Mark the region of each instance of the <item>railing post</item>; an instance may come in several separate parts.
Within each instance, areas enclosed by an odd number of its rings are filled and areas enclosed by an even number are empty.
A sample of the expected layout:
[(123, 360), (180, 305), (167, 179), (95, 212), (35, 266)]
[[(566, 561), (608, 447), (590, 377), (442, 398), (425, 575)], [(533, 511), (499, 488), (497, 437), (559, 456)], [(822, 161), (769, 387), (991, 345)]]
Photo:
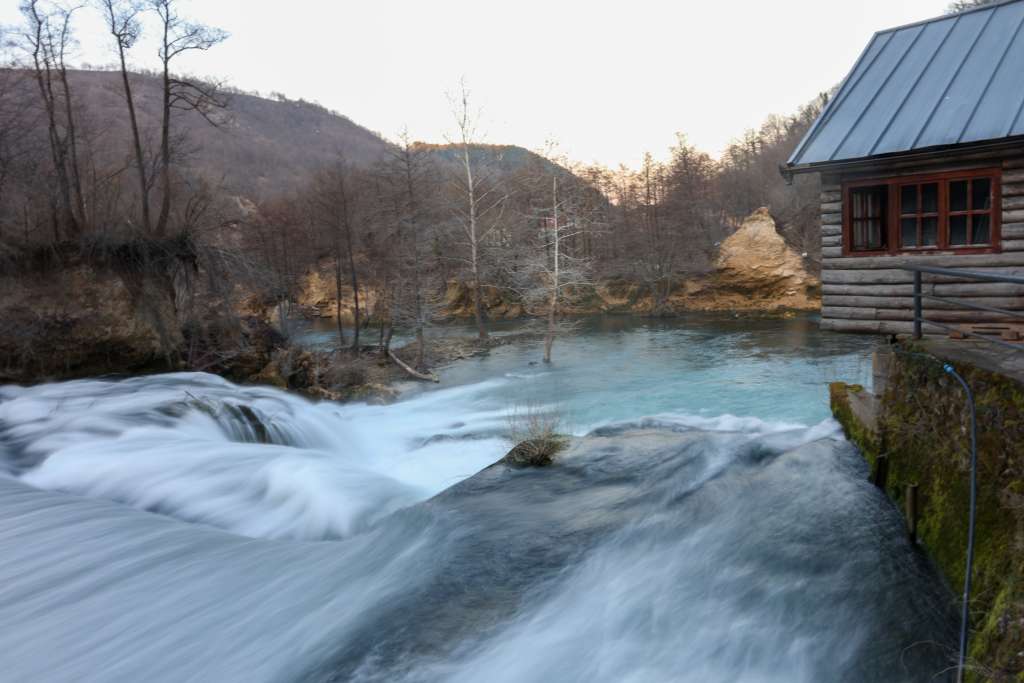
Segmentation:
[(922, 320), (923, 316), (922, 307), (922, 275), (921, 271), (914, 271), (913, 291), (914, 305), (913, 338), (916, 340), (922, 339)]

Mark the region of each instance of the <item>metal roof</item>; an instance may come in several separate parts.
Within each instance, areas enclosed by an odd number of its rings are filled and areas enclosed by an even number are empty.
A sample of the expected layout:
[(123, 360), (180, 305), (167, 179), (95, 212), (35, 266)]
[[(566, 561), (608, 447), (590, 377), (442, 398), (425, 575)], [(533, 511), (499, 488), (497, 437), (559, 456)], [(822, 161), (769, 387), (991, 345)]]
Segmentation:
[(789, 170), (810, 169), (826, 164), (969, 143), (977, 143), (1024, 135), (1024, 0), (1008, 0), (950, 16), (945, 16), (876, 33), (837, 92), (795, 150), (788, 163)]

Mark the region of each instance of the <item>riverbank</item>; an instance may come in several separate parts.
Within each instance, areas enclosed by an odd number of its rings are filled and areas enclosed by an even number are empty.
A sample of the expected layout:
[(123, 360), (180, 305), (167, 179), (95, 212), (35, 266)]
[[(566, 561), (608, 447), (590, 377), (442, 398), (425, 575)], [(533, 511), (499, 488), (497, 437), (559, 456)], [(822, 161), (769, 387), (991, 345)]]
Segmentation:
[[(965, 576), (970, 465), (970, 422), (966, 397), (960, 385), (942, 367), (950, 362), (971, 387), (977, 408), (978, 466), (977, 530), (971, 602), (970, 681), (1017, 682), (1024, 678), (1024, 401), (1024, 387), (1015, 370), (1002, 371), (997, 361), (1004, 353), (975, 343), (935, 340), (893, 350), (885, 349), (876, 354), (874, 391), (841, 383), (831, 386), (831, 404), (848, 437), (857, 444), (874, 471), (875, 480), (907, 515), (917, 515), (916, 531), (921, 542), (957, 593), (962, 589)], [(909, 496), (915, 496), (915, 505), (908, 505)]]

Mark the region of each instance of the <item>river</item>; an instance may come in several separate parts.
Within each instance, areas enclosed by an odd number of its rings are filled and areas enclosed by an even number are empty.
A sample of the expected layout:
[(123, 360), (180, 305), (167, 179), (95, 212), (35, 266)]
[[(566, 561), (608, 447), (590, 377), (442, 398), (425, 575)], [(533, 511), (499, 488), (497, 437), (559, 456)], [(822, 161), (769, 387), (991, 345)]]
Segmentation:
[[(0, 387), (0, 677), (11, 681), (721, 681), (782, 682), (943, 680), (955, 637), (952, 597), (926, 558), (906, 540), (899, 512), (866, 481), (866, 466), (828, 415), (827, 381), (869, 381), (871, 339), (822, 333), (810, 318), (770, 320), (693, 316), (672, 321), (608, 318), (586, 320), (577, 334), (556, 342), (553, 365), (542, 365), (539, 343), (511, 344), (445, 369), (441, 387), (408, 386), (399, 402), (387, 406), (319, 404), (270, 388), (238, 386), (204, 373)], [(510, 413), (555, 415), (563, 430), (584, 437), (554, 466), (540, 470), (486, 469), (509, 449)]]

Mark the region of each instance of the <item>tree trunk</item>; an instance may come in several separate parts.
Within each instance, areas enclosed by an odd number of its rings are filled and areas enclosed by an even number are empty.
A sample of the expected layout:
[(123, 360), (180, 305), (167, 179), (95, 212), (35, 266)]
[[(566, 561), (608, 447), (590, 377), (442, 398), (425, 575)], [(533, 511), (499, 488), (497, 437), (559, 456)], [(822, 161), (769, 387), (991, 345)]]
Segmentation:
[(339, 348), (343, 348), (345, 344), (344, 330), (342, 316), (342, 275), (340, 245), (336, 235), (335, 240), (335, 278), (336, 300), (336, 323), (337, 327)]
[(399, 367), (412, 376), (418, 379), (426, 381), (439, 382), (439, 378), (432, 374), (418, 372), (403, 361), (393, 352), (389, 350), (388, 355)]
[(359, 286), (354, 257), (351, 231), (346, 215), (345, 222), (345, 232), (350, 278), (350, 283), (353, 290), (354, 300), (354, 328), (352, 350), (353, 354), (358, 354), (360, 350), (360, 339), (361, 317), (359, 295)]
[(484, 326), (479, 261), (477, 214), (477, 200), (475, 190), (475, 181), (473, 176), (468, 143), (464, 142), (463, 147), (463, 162), (467, 180), (469, 223), (469, 235), (471, 254), (471, 267), (473, 279), (473, 294), (475, 322), (477, 326), (479, 339), (486, 339), (488, 334)]
[(170, 130), (171, 104), (171, 89), (168, 51), (169, 29), (168, 22), (165, 21), (163, 31), (164, 48), (163, 71), (163, 92), (161, 134), (161, 164), (160, 168), (161, 194), (160, 210), (156, 226), (156, 235), (163, 238), (166, 234), (171, 202), (171, 185)]
[(129, 79), (124, 48), (118, 38), (122, 81), (129, 117), (132, 134), (133, 149), (139, 187), (143, 227), (147, 235), (151, 235), (153, 231), (150, 212), (149, 195), (149, 188), (141, 140), (133, 97)]
[(549, 300), (548, 325), (544, 343), (544, 363), (551, 363), (552, 350), (556, 329), (560, 282), (560, 234), (557, 189), (557, 176), (553, 181), (553, 268), (551, 278), (551, 288)]

